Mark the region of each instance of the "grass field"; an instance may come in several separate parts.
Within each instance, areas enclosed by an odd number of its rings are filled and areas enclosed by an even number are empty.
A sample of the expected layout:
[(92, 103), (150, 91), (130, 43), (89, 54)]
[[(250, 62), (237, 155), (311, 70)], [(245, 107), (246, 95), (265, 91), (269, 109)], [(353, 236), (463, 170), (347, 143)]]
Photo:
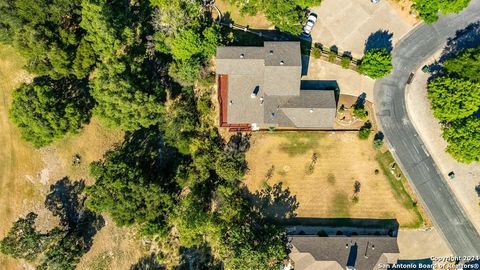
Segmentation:
[[(21, 140), (19, 132), (7, 117), (11, 102), (11, 94), (14, 89), (23, 82), (31, 80), (31, 76), (22, 69), (24, 62), (20, 56), (11, 48), (6, 46), (0, 46), (0, 212), (0, 239), (4, 236), (18, 217), (33, 211), (38, 212), (37, 228), (49, 228), (57, 222), (44, 207), (45, 194), (49, 191), (49, 186), (66, 175), (73, 179), (83, 179), (91, 184), (93, 180), (88, 176), (88, 165), (91, 161), (100, 159), (105, 151), (123, 138), (123, 132), (106, 128), (95, 119), (78, 134), (66, 138), (48, 147), (37, 150), (27, 143)], [(129, 269), (131, 264), (135, 263), (143, 254), (140, 247), (140, 240), (135, 238), (130, 230), (118, 228), (107, 219), (107, 224), (96, 236), (91, 250), (83, 257), (78, 269)], [(7, 269), (27, 269), (25, 263), (20, 261), (9, 258), (0, 254), (0, 270)], [(73, 166), (72, 161), (73, 155), (78, 153), (82, 158), (80, 166)]]
[(229, 18), (229, 19), (233, 21), (237, 24), (244, 26), (248, 26), (254, 29), (269, 29), (273, 26), (264, 15), (260, 13), (254, 16), (247, 15), (243, 15), (240, 13), (238, 8), (228, 2), (228, 0), (218, 0), (215, 4), (220, 10), (225, 19)]
[[(383, 154), (373, 148), (371, 140), (365, 141), (359, 140), (356, 132), (339, 132), (335, 133), (319, 132), (273, 132), (271, 133), (257, 133), (252, 136), (252, 145), (247, 155), (247, 159), (250, 169), (245, 178), (245, 183), (251, 191), (258, 190), (266, 184), (271, 185), (282, 182), (284, 188), (288, 188), (299, 204), (296, 216), (303, 219), (336, 218), (382, 219), (396, 219), (401, 227), (408, 228), (417, 228), (423, 225), (424, 220), (413, 200), (405, 187), (407, 181), (396, 179), (389, 171), (389, 153)], [(355, 195), (353, 186), (356, 181), (360, 182), (360, 191)]]

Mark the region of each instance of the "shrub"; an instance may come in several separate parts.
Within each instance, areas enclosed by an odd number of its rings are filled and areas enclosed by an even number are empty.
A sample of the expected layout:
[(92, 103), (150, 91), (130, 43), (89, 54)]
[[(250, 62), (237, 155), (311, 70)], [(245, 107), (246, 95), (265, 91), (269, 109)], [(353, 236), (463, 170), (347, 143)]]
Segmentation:
[(371, 132), (371, 124), (368, 122), (367, 122), (360, 128), (359, 133), (358, 135), (360, 139), (364, 140), (368, 139)]
[(358, 118), (362, 120), (366, 120), (368, 118), (368, 114), (363, 105), (361, 106), (355, 106), (353, 112), (354, 115)]
[(383, 140), (379, 139), (375, 139), (373, 142), (373, 147), (376, 149), (380, 149), (383, 145)]
[(342, 55), (341, 66), (341, 67), (346, 69), (350, 66), (351, 58), (349, 56), (345, 55), (343, 57)]
[(352, 203), (356, 204), (357, 203), (359, 202), (359, 197), (357, 196), (353, 196), (352, 199)]
[(322, 54), (322, 50), (321, 49), (317, 47), (313, 47), (311, 51), (312, 56), (317, 59), (321, 58)]
[(328, 61), (333, 63), (334, 62), (335, 62), (337, 55), (338, 54), (334, 51), (330, 51), (328, 54)]

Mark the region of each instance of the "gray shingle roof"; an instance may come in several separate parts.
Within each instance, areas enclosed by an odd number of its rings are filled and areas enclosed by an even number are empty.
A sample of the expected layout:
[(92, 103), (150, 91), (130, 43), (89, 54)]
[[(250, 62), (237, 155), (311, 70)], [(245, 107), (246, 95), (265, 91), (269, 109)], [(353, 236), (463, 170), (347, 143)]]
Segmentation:
[(360, 270), (367, 270), (376, 269), (377, 264), (382, 257), (383, 254), (394, 253), (399, 253), (396, 237), (380, 236), (359, 236), (353, 237), (337, 236), (329, 237), (307, 236), (294, 236), (289, 238), (293, 246), (301, 253), (309, 253), (314, 257), (316, 261), (336, 261), (345, 269), (347, 265), (352, 266)]
[[(228, 75), (228, 95), (227, 122), (232, 124), (255, 123), (260, 126), (271, 126), (301, 128), (332, 128), (336, 111), (335, 92), (327, 90), (300, 90), (301, 67), (300, 42), (265, 42), (263, 47), (217, 47), (217, 74), (223, 74)], [(257, 96), (252, 98), (251, 94), (256, 90)]]

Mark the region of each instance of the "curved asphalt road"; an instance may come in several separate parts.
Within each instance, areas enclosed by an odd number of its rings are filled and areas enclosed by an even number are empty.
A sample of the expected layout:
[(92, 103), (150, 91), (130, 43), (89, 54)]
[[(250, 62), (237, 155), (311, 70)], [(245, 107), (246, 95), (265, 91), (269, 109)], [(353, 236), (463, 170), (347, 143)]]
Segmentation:
[[(416, 71), (423, 62), (444, 45), (449, 37), (454, 37), (457, 30), (463, 29), (469, 24), (480, 20), (480, 0), (472, 0), (468, 8), (460, 13), (441, 17), (439, 21), (432, 25), (421, 24), (414, 29), (398, 43), (393, 51), (393, 60), (394, 70), (392, 74), (376, 82), (374, 90), (374, 98), (377, 115), (381, 127), (389, 142), (397, 161), (401, 164), (403, 170), (407, 175), (431, 216), (435, 225), (443, 234), (455, 255), (480, 255), (480, 236), (470, 221), (447, 184), (445, 179), (437, 168), (435, 163), (428, 153), (421, 139), (410, 121), (406, 110), (405, 97), (405, 91), (406, 83), (410, 73)], [(424, 243), (427, 249), (429, 243)]]

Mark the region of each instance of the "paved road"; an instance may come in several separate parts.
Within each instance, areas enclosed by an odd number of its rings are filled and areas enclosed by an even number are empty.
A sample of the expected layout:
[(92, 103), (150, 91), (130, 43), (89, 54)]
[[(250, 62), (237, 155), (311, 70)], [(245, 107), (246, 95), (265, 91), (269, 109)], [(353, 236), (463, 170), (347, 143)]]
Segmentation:
[[(398, 43), (393, 52), (394, 71), (391, 75), (375, 82), (374, 99), (378, 118), (382, 130), (386, 136), (397, 160), (401, 165), (430, 214), (435, 225), (444, 236), (455, 255), (480, 255), (480, 236), (461, 207), (438, 169), (408, 117), (405, 102), (405, 87), (409, 74), (416, 71), (423, 62), (444, 45), (448, 37), (454, 37), (456, 31), (464, 28), (469, 24), (480, 20), (480, 0), (472, 0), (470, 6), (459, 14), (442, 16), (438, 22), (432, 25), (421, 24), (413, 30)], [(427, 249), (428, 243), (425, 243)]]

